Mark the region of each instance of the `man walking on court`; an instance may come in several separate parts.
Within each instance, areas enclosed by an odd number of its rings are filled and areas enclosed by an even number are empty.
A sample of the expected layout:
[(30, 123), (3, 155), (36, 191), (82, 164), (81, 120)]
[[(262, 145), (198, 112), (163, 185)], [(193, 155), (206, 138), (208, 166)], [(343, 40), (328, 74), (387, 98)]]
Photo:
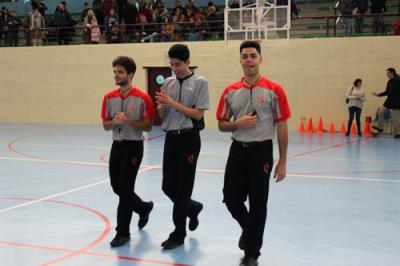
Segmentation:
[[(273, 140), (277, 128), (279, 152), (279, 160), (275, 169), (274, 177), (277, 182), (283, 180), (286, 174), (286, 163), (288, 140), (287, 120), (292, 114), (284, 91), (280, 85), (261, 76), (259, 67), (262, 62), (261, 49), (259, 43), (252, 41), (246, 41), (240, 45), (240, 62), (243, 70), (244, 76), (241, 80), (228, 86), (221, 96), (217, 111), (217, 118), (220, 131), (225, 132), (232, 132), (232, 142), (226, 166), (223, 191), (225, 204), (233, 217), (243, 229), (238, 244), (240, 249), (244, 250), (244, 256), (241, 262), (240, 266), (253, 266), (258, 265), (257, 259), (260, 255), (267, 212), (267, 206), (269, 187), (269, 179), (273, 164)], [(245, 205), (245, 200), (249, 199), (249, 211)]]
[(190, 51), (186, 45), (176, 44), (171, 47), (168, 52), (171, 68), (176, 76), (167, 78), (163, 84), (161, 89), (156, 96), (158, 112), (163, 119), (161, 126), (163, 130), (167, 132), (164, 146), (163, 163), (163, 177), (162, 188), (165, 194), (170, 198), (173, 203), (173, 221), (176, 228), (161, 245), (165, 249), (173, 249), (183, 244), (186, 236), (186, 220), (189, 216), (189, 230), (195, 231), (199, 224), (198, 216), (204, 206), (200, 203), (191, 199), (195, 177), (196, 167), (201, 145), (200, 135), (199, 131), (204, 128), (204, 111), (209, 109), (209, 101), (208, 82), (204, 77), (198, 76), (191, 72), (189, 67), (190, 61)]
[(149, 214), (153, 208), (153, 202), (144, 202), (134, 191), (136, 178), (143, 156), (143, 131), (150, 131), (152, 127), (152, 122), (155, 115), (155, 109), (150, 96), (142, 91), (138, 88), (132, 86), (132, 82), (136, 69), (136, 64), (132, 58), (124, 56), (119, 56), (113, 62), (115, 83), (120, 87), (111, 91), (104, 96), (101, 115), (104, 129), (113, 131), (113, 141), (110, 154), (109, 165), (109, 170), (111, 185), (113, 190), (119, 197), (119, 202), (117, 212), (117, 218), (116, 237), (110, 242), (111, 247), (115, 247), (122, 246), (130, 240), (130, 224), (132, 217), (132, 210), (139, 215), (138, 227), (141, 229), (147, 224), (149, 218)]

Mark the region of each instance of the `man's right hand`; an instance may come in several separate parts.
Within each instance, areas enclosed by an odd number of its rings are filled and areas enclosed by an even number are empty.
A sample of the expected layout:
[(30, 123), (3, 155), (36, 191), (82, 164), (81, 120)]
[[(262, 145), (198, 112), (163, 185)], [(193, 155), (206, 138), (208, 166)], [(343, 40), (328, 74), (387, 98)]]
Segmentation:
[(115, 125), (119, 125), (123, 124), (125, 115), (123, 112), (120, 112), (116, 113), (116, 114), (112, 120), (112, 123)]
[(258, 116), (249, 114), (242, 117), (235, 121), (237, 128), (251, 128), (256, 126), (257, 118), (257, 117)]

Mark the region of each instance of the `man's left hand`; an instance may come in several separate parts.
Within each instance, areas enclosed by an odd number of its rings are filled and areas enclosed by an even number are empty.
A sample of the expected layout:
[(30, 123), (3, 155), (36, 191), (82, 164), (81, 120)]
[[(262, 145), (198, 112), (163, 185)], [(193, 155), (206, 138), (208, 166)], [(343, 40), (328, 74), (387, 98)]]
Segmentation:
[(173, 106), (175, 102), (165, 91), (161, 89), (159, 93), (158, 91), (156, 94), (156, 99), (159, 104), (171, 107), (173, 107)]

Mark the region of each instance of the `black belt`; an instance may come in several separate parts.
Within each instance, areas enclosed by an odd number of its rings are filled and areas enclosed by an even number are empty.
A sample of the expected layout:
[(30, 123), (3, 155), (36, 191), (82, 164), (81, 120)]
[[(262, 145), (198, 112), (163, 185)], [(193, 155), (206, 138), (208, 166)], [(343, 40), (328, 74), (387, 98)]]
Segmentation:
[(179, 135), (187, 133), (191, 133), (198, 132), (198, 130), (193, 128), (187, 128), (187, 129), (171, 130), (167, 131), (167, 134), (175, 135)]
[(269, 140), (260, 141), (248, 142), (242, 141), (238, 141), (233, 139), (233, 143), (239, 145), (243, 147), (247, 147), (261, 145), (269, 143), (272, 143), (272, 140), (268, 139)]

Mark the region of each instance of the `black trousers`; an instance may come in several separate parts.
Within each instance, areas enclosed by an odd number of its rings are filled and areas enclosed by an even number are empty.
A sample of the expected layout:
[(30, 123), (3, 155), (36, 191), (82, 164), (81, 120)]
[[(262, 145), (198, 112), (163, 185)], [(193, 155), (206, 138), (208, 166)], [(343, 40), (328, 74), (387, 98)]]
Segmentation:
[(385, 27), (384, 23), (383, 16), (381, 13), (377, 13), (373, 15), (373, 32), (375, 33), (379, 33), (384, 34), (385, 32)]
[(173, 203), (173, 221), (176, 229), (171, 233), (170, 237), (182, 240), (186, 235), (186, 221), (187, 217), (193, 217), (192, 215), (199, 203), (191, 199), (194, 184), (197, 161), (201, 147), (200, 132), (192, 132), (174, 135), (167, 132), (164, 146), (163, 167), (163, 174), (162, 189), (165, 194), (170, 198)]
[(141, 199), (134, 191), (136, 177), (143, 157), (143, 141), (129, 141), (114, 141), (111, 148), (109, 163), (109, 170), (111, 185), (113, 190), (119, 197), (119, 202), (117, 210), (117, 225), (116, 230), (118, 235), (125, 236), (130, 236), (130, 229), (129, 229), (133, 211), (140, 215), (146, 212), (147, 203), (141, 200)]
[[(267, 214), (267, 205), (269, 190), (269, 183), (270, 175), (273, 165), (273, 149), (272, 140), (268, 140), (264, 142), (252, 145), (243, 145), (242, 143), (234, 141), (231, 146), (226, 167), (223, 192), (224, 196), (224, 201), (233, 218), (237, 221), (242, 228), (245, 246), (245, 255), (255, 258), (259, 257), (263, 241), (263, 237)], [(245, 202), (248, 197), (249, 203), (249, 210), (245, 207)]]
[(355, 28), (355, 32), (358, 33), (362, 33), (363, 24), (364, 20), (364, 14), (358, 14), (356, 17)]
[(58, 29), (58, 44), (60, 45), (65, 44), (63, 45), (68, 45), (70, 41), (70, 37), (72, 34), (70, 29)]
[(361, 112), (362, 111), (360, 108), (353, 106), (348, 108), (349, 110), (349, 118), (348, 122), (347, 133), (351, 133), (350, 132), (352, 125), (354, 117), (355, 115), (356, 117), (356, 122), (358, 133), (361, 133), (361, 120), (360, 122)]

